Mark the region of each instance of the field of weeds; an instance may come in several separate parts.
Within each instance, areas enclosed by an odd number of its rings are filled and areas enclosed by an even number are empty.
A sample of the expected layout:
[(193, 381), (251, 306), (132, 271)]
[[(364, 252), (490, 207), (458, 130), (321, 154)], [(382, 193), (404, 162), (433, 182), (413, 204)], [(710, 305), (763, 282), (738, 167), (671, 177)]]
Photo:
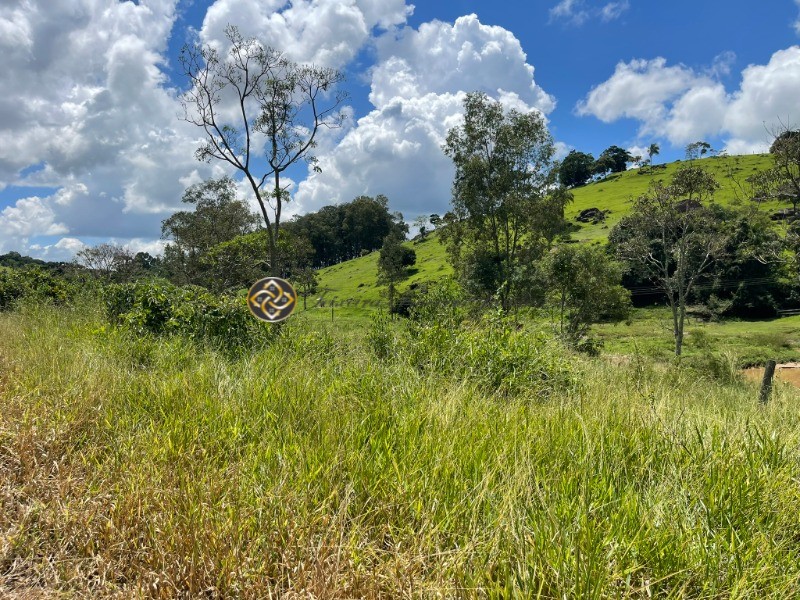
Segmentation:
[[(180, 336), (154, 337), (109, 326), (95, 310), (33, 307), (0, 314), (0, 592), (9, 597), (414, 598), (650, 598), (790, 598), (800, 589), (800, 399), (795, 389), (778, 386), (768, 407), (757, 406), (754, 384), (705, 378), (696, 370), (636, 359), (620, 364), (576, 356), (548, 343), (521, 346), (525, 331), (482, 338), (499, 346), (479, 359), (492, 364), (483, 371), (425, 367), (410, 358), (413, 341), (399, 324), (375, 323), (362, 343), (323, 324), (294, 320), (267, 344), (237, 356), (217, 353)], [(467, 361), (478, 337), (448, 341)], [(519, 356), (538, 365), (520, 380)]]

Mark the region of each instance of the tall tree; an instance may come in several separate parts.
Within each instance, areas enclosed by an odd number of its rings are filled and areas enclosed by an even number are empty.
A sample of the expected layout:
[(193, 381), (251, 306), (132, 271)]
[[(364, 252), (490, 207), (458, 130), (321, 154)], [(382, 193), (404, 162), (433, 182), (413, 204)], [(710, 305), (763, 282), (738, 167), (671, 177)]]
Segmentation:
[(107, 280), (128, 280), (133, 278), (134, 255), (128, 248), (112, 243), (103, 243), (96, 246), (83, 248), (76, 254), (75, 261), (89, 270), (97, 277)]
[(388, 287), (388, 303), (390, 312), (393, 313), (395, 308), (394, 301), (397, 283), (404, 279), (408, 273), (408, 268), (416, 262), (416, 254), (414, 250), (403, 245), (404, 238), (395, 232), (386, 237), (378, 259), (378, 282)]
[(660, 146), (656, 143), (651, 143), (648, 148), (647, 153), (648, 151), (648, 161), (652, 164), (653, 157), (660, 153)]
[(236, 198), (236, 186), (232, 179), (225, 177), (193, 185), (186, 189), (182, 198), (183, 203), (193, 206), (193, 210), (178, 211), (162, 222), (162, 237), (171, 241), (165, 248), (164, 261), (167, 270), (179, 283), (189, 283), (211, 287), (216, 287), (203, 262), (206, 255), (213, 247), (252, 231), (258, 223), (258, 216), (253, 214), (245, 203)]
[(691, 161), (700, 158), (706, 154), (714, 151), (710, 144), (704, 141), (697, 141), (687, 145), (685, 149), (685, 155), (686, 159)]
[(504, 312), (509, 309), (515, 291), (522, 283), (523, 265), (540, 257), (553, 238), (564, 228), (563, 208), (572, 195), (555, 185), (556, 177), (553, 160), (554, 150), (553, 141), (539, 112), (522, 113), (515, 110), (505, 112), (501, 103), (493, 101), (484, 94), (474, 92), (466, 95), (464, 124), (449, 131), (443, 150), (453, 160), (456, 172), (453, 185), (452, 210), (444, 236), (452, 263), (460, 279), (475, 293), (497, 297)]
[(613, 173), (624, 172), (627, 167), (627, 163), (632, 162), (634, 157), (626, 150), (614, 144), (602, 152), (595, 163), (594, 170), (595, 174), (603, 175), (609, 172)]
[(594, 157), (590, 154), (585, 153), (572, 150), (562, 162), (559, 168), (559, 179), (562, 185), (569, 187), (579, 186), (583, 185), (592, 177), (595, 161)]
[(658, 286), (664, 293), (672, 313), (675, 354), (679, 356), (682, 350), (686, 310), (687, 304), (698, 280), (712, 269), (717, 261), (725, 252), (728, 236), (724, 223), (704, 202), (708, 201), (719, 186), (714, 177), (699, 167), (684, 166), (675, 174), (669, 186), (660, 181), (652, 183), (649, 191), (637, 199), (630, 214), (622, 219), (612, 231), (609, 240), (618, 257)]
[(797, 211), (797, 205), (800, 201), (800, 131), (784, 127), (781, 131), (777, 132), (770, 148), (774, 163), (773, 169), (774, 173), (774, 178), (778, 185), (777, 195), (783, 199), (787, 199), (792, 202), (793, 207)]
[[(244, 39), (235, 26), (228, 26), (225, 32), (230, 49), (223, 55), (211, 45), (186, 45), (179, 59), (191, 86), (182, 99), (186, 120), (202, 129), (205, 135), (205, 142), (196, 152), (197, 159), (205, 161), (217, 160), (227, 163), (243, 174), (256, 198), (267, 233), (270, 271), (276, 275), (280, 273), (278, 246), (283, 205), (289, 200), (288, 188), (281, 185), (281, 177), (288, 168), (302, 160), (318, 171), (317, 161), (313, 154), (320, 128), (340, 127), (344, 115), (337, 109), (347, 96), (334, 88), (344, 79), (335, 69), (297, 64), (287, 59), (277, 50), (263, 45), (255, 39)], [(263, 148), (265, 160), (258, 160)]]

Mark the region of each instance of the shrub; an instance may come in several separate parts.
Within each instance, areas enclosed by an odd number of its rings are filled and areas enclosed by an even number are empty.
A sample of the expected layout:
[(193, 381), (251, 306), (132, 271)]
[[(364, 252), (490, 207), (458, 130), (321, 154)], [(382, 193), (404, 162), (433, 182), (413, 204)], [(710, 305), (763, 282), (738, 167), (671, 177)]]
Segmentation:
[(378, 358), (382, 360), (387, 359), (394, 354), (396, 343), (395, 338), (392, 332), (389, 317), (381, 311), (377, 313), (372, 317), (367, 335), (367, 342), (371, 349)]
[(499, 314), (492, 314), (471, 325), (461, 323), (458, 317), (459, 307), (445, 308), (440, 320), (417, 320), (411, 324), (405, 354), (417, 368), (459, 378), (473, 383), (486, 392), (507, 396), (527, 394), (546, 399), (554, 390), (572, 386), (576, 381), (574, 368), (570, 363), (568, 352), (551, 337), (543, 333), (531, 333), (521, 329), (508, 318)]
[(81, 289), (81, 283), (52, 273), (37, 267), (22, 269), (0, 269), (0, 311), (9, 310), (15, 307), (19, 301), (26, 300), (50, 302), (59, 305), (67, 304), (75, 298)]
[(244, 297), (216, 296), (197, 286), (178, 287), (165, 282), (152, 281), (107, 286), (103, 292), (108, 319), (114, 324), (127, 326), (137, 333), (150, 333), (159, 335), (178, 334), (209, 343), (223, 350), (236, 351), (254, 346), (267, 341), (275, 335), (277, 328), (257, 321), (249, 312)]

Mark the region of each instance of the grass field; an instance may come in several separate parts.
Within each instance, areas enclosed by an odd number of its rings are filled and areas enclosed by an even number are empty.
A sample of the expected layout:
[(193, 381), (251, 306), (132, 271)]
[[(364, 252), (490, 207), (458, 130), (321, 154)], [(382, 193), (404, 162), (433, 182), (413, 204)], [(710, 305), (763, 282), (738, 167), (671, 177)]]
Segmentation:
[[(631, 208), (632, 200), (646, 192), (652, 180), (668, 181), (683, 163), (679, 161), (667, 164), (665, 169), (659, 169), (650, 174), (642, 174), (636, 169), (612, 175), (605, 180), (573, 189), (574, 200), (566, 209), (565, 216), (574, 227), (571, 238), (585, 242), (601, 242), (606, 239), (610, 230)], [(369, 255), (319, 270), (320, 294), (323, 298), (373, 304), (381, 301), (381, 287), (377, 285), (377, 251)], [(722, 186), (715, 195), (715, 201), (727, 206), (744, 196), (734, 179), (744, 186), (746, 177), (771, 165), (770, 155), (752, 155), (701, 159), (695, 162), (715, 175)], [(408, 242), (417, 254), (417, 262), (410, 277), (398, 286), (401, 291), (412, 285), (436, 280), (453, 272), (447, 260), (444, 246), (439, 241), (435, 233), (420, 243)], [(583, 209), (594, 208), (611, 211), (603, 224), (579, 223), (574, 219)], [(785, 206), (775, 201), (762, 204), (762, 210), (776, 210)]]
[[(362, 337), (350, 338), (323, 322), (292, 321), (273, 345), (232, 360), (183, 339), (139, 337), (108, 327), (94, 310), (33, 307), (0, 316), (0, 595), (24, 597), (419, 598), (443, 597), (638, 598), (792, 598), (800, 588), (800, 527), (795, 508), (800, 500), (800, 399), (793, 388), (778, 386), (768, 407), (757, 406), (755, 385), (719, 379), (685, 366), (662, 366), (641, 355), (623, 363), (566, 354), (577, 380), (545, 397), (529, 393), (502, 397), (445, 374), (419, 370), (398, 354), (379, 360)], [(403, 325), (395, 324), (393, 335), (403, 336)]]

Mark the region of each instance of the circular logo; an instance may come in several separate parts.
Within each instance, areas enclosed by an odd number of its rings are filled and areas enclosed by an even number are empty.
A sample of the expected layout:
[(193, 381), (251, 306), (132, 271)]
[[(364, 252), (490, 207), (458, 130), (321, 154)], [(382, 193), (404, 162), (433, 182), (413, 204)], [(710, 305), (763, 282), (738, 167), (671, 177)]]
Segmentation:
[(277, 277), (267, 277), (256, 282), (252, 285), (248, 293), (248, 306), (253, 315), (258, 319), (269, 322), (278, 322), (284, 320), (290, 316), (295, 308), (297, 296), (293, 287), (289, 282)]

